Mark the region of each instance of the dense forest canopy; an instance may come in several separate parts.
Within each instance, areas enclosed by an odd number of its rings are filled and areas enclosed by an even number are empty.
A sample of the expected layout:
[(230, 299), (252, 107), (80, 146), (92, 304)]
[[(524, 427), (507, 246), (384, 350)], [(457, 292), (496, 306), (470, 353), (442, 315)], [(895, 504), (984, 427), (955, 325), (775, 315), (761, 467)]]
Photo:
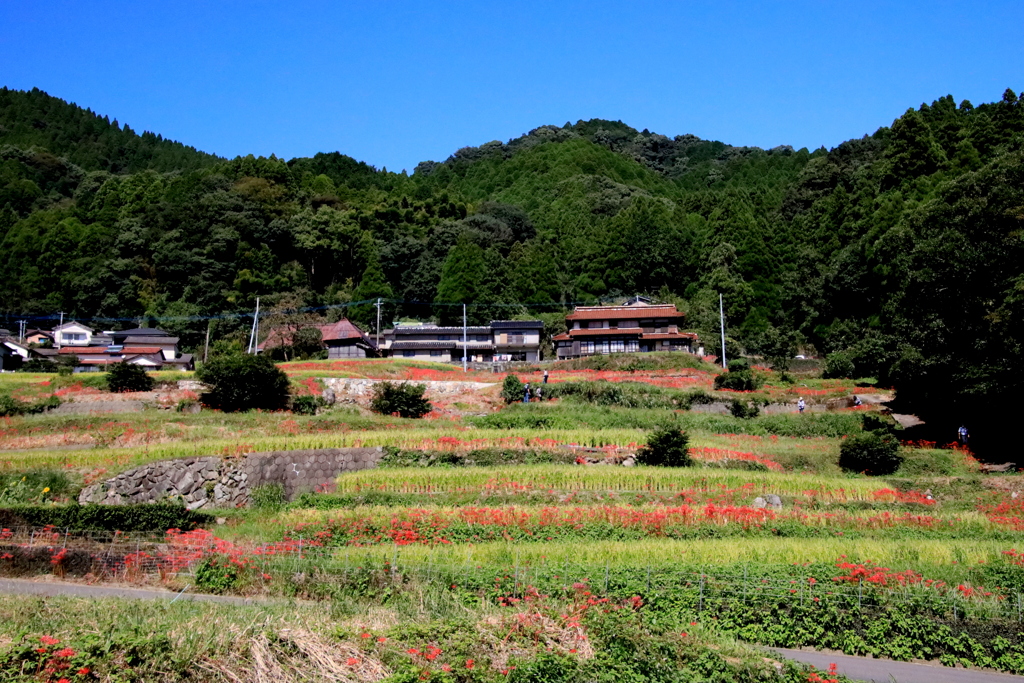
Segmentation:
[(272, 316), (309, 308), (371, 324), (376, 310), (364, 301), (384, 297), (386, 321), (402, 315), (450, 320), (468, 303), (472, 321), (529, 315), (557, 324), (567, 306), (642, 293), (680, 304), (714, 351), (719, 293), (723, 294), (731, 340), (749, 354), (779, 355), (801, 349), (847, 354), (859, 375), (873, 375), (900, 388), (900, 397), (947, 419), (1001, 420), (1024, 381), (1024, 163), (1024, 99), (1008, 89), (1000, 101), (976, 106), (947, 96), (908, 111), (890, 126), (830, 150), (736, 147), (687, 135), (668, 137), (604, 119), (541, 127), (513, 140), (460, 149), (443, 162), (422, 162), (411, 176), (376, 169), (337, 152), (296, 159), (244, 157), (228, 161), (120, 124), (43, 93), (1, 89), (0, 99), (0, 325), (11, 327), (16, 319), (57, 313), (110, 325), (148, 318), (196, 345), (213, 317), (220, 336), (244, 329), (257, 296)]

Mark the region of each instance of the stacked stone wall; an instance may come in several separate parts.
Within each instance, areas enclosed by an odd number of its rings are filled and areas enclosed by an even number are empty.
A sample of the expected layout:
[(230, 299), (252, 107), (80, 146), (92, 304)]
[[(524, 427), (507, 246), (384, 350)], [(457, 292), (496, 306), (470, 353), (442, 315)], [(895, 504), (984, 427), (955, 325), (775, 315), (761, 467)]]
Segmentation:
[(375, 467), (384, 452), (378, 448), (344, 448), (253, 453), (240, 457), (205, 457), (168, 460), (147, 464), (85, 488), (79, 496), (79, 503), (117, 504), (151, 503), (165, 501), (181, 501), (190, 509), (238, 507), (248, 505), (252, 489), (269, 484), (281, 484), (287, 500), (293, 500), (303, 493), (330, 485), (341, 473)]

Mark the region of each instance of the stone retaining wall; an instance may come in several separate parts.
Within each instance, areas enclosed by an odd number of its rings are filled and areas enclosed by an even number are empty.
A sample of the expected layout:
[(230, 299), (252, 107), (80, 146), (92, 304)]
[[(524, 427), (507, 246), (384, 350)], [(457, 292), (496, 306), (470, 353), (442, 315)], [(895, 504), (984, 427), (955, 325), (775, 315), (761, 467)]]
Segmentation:
[[(336, 400), (343, 403), (365, 403), (372, 399), (373, 386), (383, 381), (401, 382), (401, 380), (386, 380), (343, 378), (318, 378), (324, 385), (328, 391), (332, 392)], [(409, 384), (421, 384), (426, 386), (425, 396), (456, 396), (467, 393), (497, 386), (496, 384), (490, 383), (455, 381), (427, 381), (417, 382), (413, 381)]]
[(203, 457), (168, 460), (147, 464), (85, 488), (79, 496), (79, 503), (118, 504), (147, 503), (180, 499), (190, 509), (236, 507), (247, 505), (252, 489), (267, 484), (282, 484), (286, 500), (293, 500), (301, 494), (331, 483), (341, 473), (375, 467), (384, 452), (381, 447), (284, 451), (253, 453), (240, 457)]

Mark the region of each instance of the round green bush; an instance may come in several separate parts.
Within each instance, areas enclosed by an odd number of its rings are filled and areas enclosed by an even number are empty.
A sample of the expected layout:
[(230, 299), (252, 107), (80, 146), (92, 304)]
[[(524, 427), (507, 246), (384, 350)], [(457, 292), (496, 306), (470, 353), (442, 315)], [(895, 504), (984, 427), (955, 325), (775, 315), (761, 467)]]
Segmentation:
[(252, 409), (273, 410), (285, 410), (289, 403), (289, 381), (287, 375), (265, 356), (239, 354), (218, 357), (198, 369), (196, 374), (199, 380), (211, 387), (209, 392), (202, 395), (204, 405), (227, 412), (243, 411)]
[(852, 377), (855, 372), (855, 367), (853, 362), (849, 355), (845, 352), (833, 352), (826, 356), (823, 373), (823, 378), (835, 378), (839, 379)]
[(146, 371), (144, 367), (123, 361), (111, 366), (107, 373), (107, 383), (109, 391), (118, 393), (130, 392), (152, 391), (154, 384), (154, 380)]
[(516, 375), (510, 374), (505, 377), (503, 382), (501, 396), (504, 401), (508, 404), (514, 403), (523, 399), (525, 391), (524, 385)]
[(641, 465), (676, 467), (689, 467), (692, 463), (688, 450), (688, 435), (677, 427), (671, 425), (658, 429), (652, 433), (646, 445), (637, 451), (636, 462)]
[(840, 446), (839, 466), (845, 471), (863, 473), (875, 476), (887, 475), (896, 472), (902, 464), (903, 458), (899, 453), (899, 442), (889, 434), (878, 432), (868, 432), (847, 437)]
[(421, 418), (432, 410), (432, 405), (423, 395), (427, 386), (420, 384), (410, 384), (406, 382), (398, 384), (385, 381), (374, 385), (374, 395), (370, 405), (371, 410), (379, 414), (390, 415), (396, 414), (404, 418)]

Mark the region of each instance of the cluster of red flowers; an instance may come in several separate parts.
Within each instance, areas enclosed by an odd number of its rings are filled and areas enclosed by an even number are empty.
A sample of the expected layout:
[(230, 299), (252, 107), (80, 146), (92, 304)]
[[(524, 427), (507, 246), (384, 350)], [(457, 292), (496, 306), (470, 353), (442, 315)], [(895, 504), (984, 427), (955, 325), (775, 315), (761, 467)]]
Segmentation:
[(855, 563), (840, 561), (835, 566), (847, 573), (832, 578), (835, 582), (859, 584), (863, 582), (883, 587), (915, 585), (919, 584), (931, 587), (939, 587), (945, 585), (944, 582), (925, 579), (920, 573), (910, 570), (899, 572), (885, 567), (881, 567), (871, 562)]
[(875, 491), (871, 494), (876, 501), (894, 502), (908, 504), (933, 505), (936, 503), (935, 499), (921, 492), (915, 490), (907, 491), (900, 491), (888, 488), (884, 488)]
[(744, 452), (708, 447), (694, 447), (690, 449), (690, 454), (698, 459), (711, 461), (728, 460), (738, 460), (758, 463), (773, 471), (782, 471), (784, 468), (780, 464), (762, 456), (758, 456), (751, 452)]
[(58, 647), (60, 643), (59, 639), (44, 634), (39, 639), (41, 646), (35, 649), (33, 653), (37, 656), (35, 677), (39, 680), (49, 683), (70, 683), (74, 680), (86, 680), (91, 672), (89, 666), (77, 666), (71, 661), (77, 654), (73, 648), (67, 647)]

